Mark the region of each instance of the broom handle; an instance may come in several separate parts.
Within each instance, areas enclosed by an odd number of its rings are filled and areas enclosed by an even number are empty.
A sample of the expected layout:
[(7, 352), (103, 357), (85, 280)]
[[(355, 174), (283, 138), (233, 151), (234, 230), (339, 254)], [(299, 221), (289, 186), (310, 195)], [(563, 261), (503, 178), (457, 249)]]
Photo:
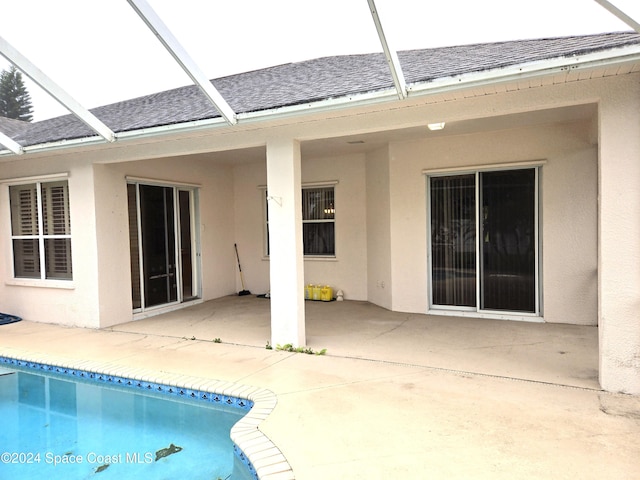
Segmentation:
[(234, 246), (236, 254), (239, 271), (243, 290), (245, 289), (244, 283), (243, 272), (242, 272), (238, 253), (237, 244), (234, 243)]

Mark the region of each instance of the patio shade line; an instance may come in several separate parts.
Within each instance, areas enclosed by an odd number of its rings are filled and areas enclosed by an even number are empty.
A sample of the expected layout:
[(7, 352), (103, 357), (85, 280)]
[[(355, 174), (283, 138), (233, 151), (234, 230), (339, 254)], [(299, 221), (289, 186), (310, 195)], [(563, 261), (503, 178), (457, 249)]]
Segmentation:
[(638, 33), (640, 33), (640, 23), (628, 15), (623, 11), (617, 7), (607, 0), (595, 0), (596, 2), (611, 13), (624, 22), (632, 28)]
[(99, 135), (109, 142), (113, 142), (117, 139), (115, 133), (101, 121), (85, 108), (32, 63), (31, 61), (19, 52), (7, 41), (0, 36), (0, 54), (19, 69), (33, 81), (56, 99), (60, 103)]
[(221, 115), (229, 124), (234, 125), (237, 123), (236, 114), (227, 102), (174, 36), (162, 20), (145, 0), (127, 0), (130, 5), (159, 40), (174, 59), (201, 90)]
[(404, 75), (396, 50), (391, 49), (387, 38), (385, 34), (379, 14), (375, 4), (375, 0), (367, 0), (372, 17), (375, 24), (379, 39), (381, 43), (393, 80), (399, 98), (403, 99), (407, 97), (407, 87)]

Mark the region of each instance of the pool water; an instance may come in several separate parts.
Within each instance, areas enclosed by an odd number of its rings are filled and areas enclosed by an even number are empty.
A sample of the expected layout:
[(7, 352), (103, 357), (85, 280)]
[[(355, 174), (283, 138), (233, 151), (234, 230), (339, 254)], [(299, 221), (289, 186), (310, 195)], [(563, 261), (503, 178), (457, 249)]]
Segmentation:
[(4, 369), (0, 368), (0, 478), (62, 480), (95, 478), (100, 480), (155, 479), (187, 478), (212, 480), (246, 478), (238, 468), (229, 434), (231, 428), (246, 412), (233, 407), (145, 392), (37, 372)]

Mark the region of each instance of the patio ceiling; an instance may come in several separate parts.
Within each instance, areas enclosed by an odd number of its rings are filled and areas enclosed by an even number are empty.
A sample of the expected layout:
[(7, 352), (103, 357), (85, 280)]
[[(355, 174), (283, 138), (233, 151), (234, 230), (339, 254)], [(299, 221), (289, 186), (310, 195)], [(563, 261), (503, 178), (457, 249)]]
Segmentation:
[[(127, 0), (128, 3), (171, 55), (176, 62), (199, 88), (228, 124), (235, 125), (238, 121), (236, 114), (175, 36), (146, 0)], [(118, 136), (79, 102), (75, 99), (4, 39), (0, 37), (0, 54), (4, 57), (106, 141), (113, 142), (117, 140)], [(370, 13), (377, 32), (378, 39), (388, 64), (398, 98), (402, 100), (408, 96), (407, 86), (396, 50), (392, 48), (391, 43), (383, 26), (384, 20), (376, 6), (375, 0), (367, 0)], [(640, 23), (607, 0), (593, 0), (639, 33), (640, 33)], [(0, 143), (15, 154), (24, 154), (23, 148), (8, 135), (0, 131)], [(372, 140), (346, 139), (346, 145), (360, 145), (369, 144), (367, 148), (371, 148)], [(318, 143), (308, 142), (306, 149), (319, 150), (319, 145), (326, 145), (327, 141)], [(402, 132), (403, 137), (417, 133), (412, 129)], [(400, 134), (389, 133), (389, 138)], [(342, 143), (342, 138), (336, 141)], [(376, 138), (381, 141), (379, 134)]]
[[(429, 131), (426, 126), (420, 126), (361, 134), (310, 140), (301, 142), (301, 153), (305, 159), (322, 159), (329, 156), (338, 155), (364, 154), (383, 147), (391, 142), (416, 141), (420, 139), (500, 130), (538, 125), (565, 123), (593, 120), (597, 118), (597, 104), (588, 104), (563, 107), (545, 110), (460, 121), (447, 123), (447, 128), (439, 131)], [(231, 165), (265, 162), (267, 150), (263, 146), (240, 149), (189, 155), (192, 160), (200, 158), (209, 162)]]

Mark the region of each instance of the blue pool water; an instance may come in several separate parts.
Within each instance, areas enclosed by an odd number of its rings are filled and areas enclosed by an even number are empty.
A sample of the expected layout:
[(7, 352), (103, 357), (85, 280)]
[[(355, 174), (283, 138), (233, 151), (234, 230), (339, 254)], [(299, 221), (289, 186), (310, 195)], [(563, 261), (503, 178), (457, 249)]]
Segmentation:
[(218, 480), (251, 478), (239, 463), (229, 436), (230, 429), (247, 411), (237, 407), (152, 392), (43, 372), (38, 369), (22, 369), (0, 364), (0, 479), (25, 479), (69, 480), (94, 478), (100, 480), (119, 479), (169, 479), (180, 478)]

